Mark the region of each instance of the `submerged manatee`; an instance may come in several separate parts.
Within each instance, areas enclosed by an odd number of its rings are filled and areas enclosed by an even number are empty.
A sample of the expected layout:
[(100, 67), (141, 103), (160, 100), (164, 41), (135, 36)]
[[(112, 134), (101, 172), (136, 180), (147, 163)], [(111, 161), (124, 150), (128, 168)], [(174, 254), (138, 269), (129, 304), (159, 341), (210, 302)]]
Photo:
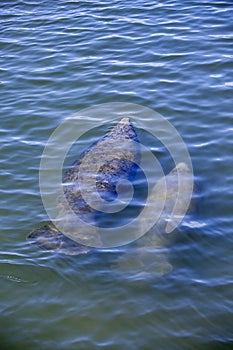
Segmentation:
[[(94, 230), (88, 231), (85, 224), (79, 227), (77, 232), (73, 232), (69, 222), (70, 216), (66, 213), (70, 207), (74, 213), (85, 221), (95, 224), (98, 213), (101, 209), (102, 203), (99, 203), (95, 196), (96, 191), (107, 201), (113, 200), (116, 195), (116, 186), (120, 179), (132, 179), (136, 172), (134, 163), (139, 164), (139, 149), (134, 141), (138, 141), (136, 133), (128, 118), (123, 118), (110, 132), (83, 152), (66, 174), (63, 181), (64, 191), (64, 197), (60, 199), (59, 205), (60, 209), (60, 219), (66, 229), (70, 227), (70, 235), (65, 234), (51, 223), (34, 230), (29, 234), (28, 239), (42, 248), (71, 255), (85, 254), (92, 250), (91, 246), (94, 241), (95, 247), (101, 248), (101, 238), (98, 231), (98, 227), (92, 226)], [(136, 280), (147, 277), (160, 276), (165, 274), (173, 269), (169, 261), (167, 246), (171, 243), (172, 232), (178, 224), (177, 218), (183, 217), (187, 211), (191, 209), (190, 194), (192, 190), (192, 172), (185, 163), (179, 163), (168, 175), (156, 182), (150, 203), (160, 203), (165, 198), (164, 206), (159, 219), (145, 235), (128, 245), (126, 251), (119, 257), (113, 268), (127, 273), (127, 277)], [(153, 220), (153, 215), (141, 218), (140, 226), (144, 227), (145, 221)], [(166, 195), (162, 184), (164, 179), (166, 183)], [(180, 188), (178, 188), (178, 172), (180, 177)], [(76, 243), (80, 240), (83, 244)], [(88, 198), (88, 204), (84, 199)]]
[[(129, 118), (123, 118), (112, 130), (99, 140), (86, 149), (74, 163), (65, 175), (63, 183), (64, 189), (64, 196), (59, 199), (59, 228), (64, 227), (65, 235), (56, 227), (51, 223), (34, 230), (28, 235), (28, 239), (42, 248), (67, 254), (74, 255), (86, 253), (91, 249), (88, 245), (101, 247), (101, 238), (95, 225), (96, 217), (101, 209), (102, 204), (96, 198), (96, 190), (103, 199), (111, 201), (116, 195), (116, 186), (119, 181), (125, 179), (131, 180), (135, 176), (136, 170), (135, 163), (139, 163), (139, 149), (137, 145), (137, 135)], [(80, 227), (72, 227), (73, 224), (70, 219), (69, 210), (72, 209), (72, 213), (76, 215), (80, 218)], [(93, 226), (89, 226), (88, 231), (85, 222), (90, 222)], [(67, 230), (70, 231), (67, 238)], [(89, 204), (85, 200), (87, 197)]]
[[(193, 189), (193, 179), (192, 172), (185, 163), (179, 163), (172, 171), (163, 178), (159, 179), (155, 185), (152, 201), (159, 203), (164, 199), (164, 191), (162, 183), (165, 179), (167, 187), (164, 206), (159, 219), (146, 234), (137, 240), (132, 247), (125, 252), (118, 260), (117, 265), (117, 270), (122, 270), (127, 272), (127, 276), (131, 276), (132, 280), (144, 279), (145, 277), (160, 276), (164, 275), (172, 270), (172, 266), (169, 261), (168, 254), (168, 247), (172, 241), (172, 232), (179, 226), (180, 218), (185, 216), (186, 213), (193, 210), (193, 201), (191, 201), (190, 195)], [(178, 171), (181, 179), (181, 187), (178, 189)], [(150, 220), (149, 216), (148, 218), (143, 218), (141, 225), (143, 226), (145, 220)], [(169, 229), (169, 233), (167, 233), (167, 229)], [(179, 189), (179, 198), (178, 195), (178, 191)], [(174, 209), (176, 203), (176, 209)]]

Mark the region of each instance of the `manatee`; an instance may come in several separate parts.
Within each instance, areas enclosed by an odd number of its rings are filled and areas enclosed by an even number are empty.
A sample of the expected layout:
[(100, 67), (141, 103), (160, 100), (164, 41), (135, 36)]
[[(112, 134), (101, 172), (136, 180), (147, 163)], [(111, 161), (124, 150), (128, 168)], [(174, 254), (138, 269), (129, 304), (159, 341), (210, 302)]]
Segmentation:
[[(193, 202), (190, 197), (193, 190), (193, 181), (192, 172), (185, 163), (179, 163), (174, 169), (163, 178), (158, 180), (154, 188), (152, 201), (156, 203), (160, 203), (164, 197), (162, 182), (165, 180), (167, 189), (165, 199), (164, 206), (159, 219), (146, 234), (137, 240), (131, 248), (127, 250), (118, 260), (116, 265), (118, 271), (122, 270), (126, 272), (129, 279), (136, 280), (156, 276), (161, 276), (170, 272), (173, 268), (169, 261), (168, 252), (167, 248), (172, 241), (172, 234), (179, 226), (180, 221), (177, 220), (185, 216), (186, 213), (191, 213), (194, 209)], [(177, 196), (178, 190), (178, 170), (181, 180), (181, 186), (179, 189), (179, 197)], [(140, 224), (144, 226), (144, 220), (150, 220), (150, 217), (143, 219)], [(174, 212), (175, 202), (176, 204), (176, 208)]]
[[(137, 144), (137, 134), (129, 118), (123, 118), (113, 129), (100, 139), (85, 150), (66, 173), (63, 180), (64, 195), (59, 200), (58, 206), (59, 208), (59, 229), (52, 223), (43, 226), (32, 231), (27, 237), (30, 242), (35, 244), (44, 249), (64, 253), (70, 255), (75, 255), (87, 253), (92, 249), (90, 246), (101, 247), (101, 239), (96, 226), (96, 217), (100, 215), (102, 203), (99, 204), (98, 197), (96, 200), (96, 190), (102, 198), (108, 201), (112, 201), (117, 196), (116, 187), (118, 182), (125, 179), (132, 180), (136, 173), (136, 169), (135, 164), (138, 164), (140, 156)], [(80, 227), (72, 227), (73, 223), (71, 222), (69, 212), (70, 210), (80, 218)], [(93, 224), (87, 228), (86, 222)], [(84, 199), (88, 199), (89, 203)], [(66, 231), (66, 235), (62, 234)]]
[[(29, 234), (28, 239), (43, 249), (71, 255), (85, 254), (96, 249), (92, 247), (93, 241), (97, 249), (101, 249), (101, 240), (96, 223), (96, 219), (101, 211), (102, 205), (95, 196), (96, 190), (107, 202), (116, 199), (116, 185), (122, 178), (131, 180), (135, 177), (136, 171), (134, 163), (139, 164), (140, 154), (136, 143), (130, 141), (138, 141), (136, 132), (129, 118), (123, 118), (114, 128), (99, 140), (86, 149), (74, 163), (65, 175), (63, 180), (64, 196), (59, 199), (60, 217), (66, 229), (70, 227), (70, 234), (64, 235), (52, 222), (34, 230)], [(192, 172), (185, 163), (180, 163), (172, 170), (155, 184), (150, 203), (159, 203), (165, 199), (164, 206), (158, 221), (152, 225), (151, 229), (140, 238), (127, 246), (124, 253), (120, 254), (113, 268), (127, 273), (127, 279), (131, 276), (133, 280), (143, 279), (149, 277), (164, 275), (172, 270), (172, 266), (169, 261), (168, 248), (172, 237), (172, 233), (179, 224), (179, 218), (193, 209), (190, 199), (193, 184), (192, 177)], [(70, 215), (66, 213), (70, 207), (74, 213), (85, 221), (94, 223), (92, 231), (87, 230), (86, 225), (80, 226), (77, 234), (69, 224)], [(141, 220), (140, 224), (143, 228), (146, 221), (154, 219), (149, 215)], [(178, 188), (178, 172), (180, 177), (181, 188)], [(167, 189), (165, 194), (163, 185), (165, 179)], [(179, 197), (177, 195), (179, 189)]]

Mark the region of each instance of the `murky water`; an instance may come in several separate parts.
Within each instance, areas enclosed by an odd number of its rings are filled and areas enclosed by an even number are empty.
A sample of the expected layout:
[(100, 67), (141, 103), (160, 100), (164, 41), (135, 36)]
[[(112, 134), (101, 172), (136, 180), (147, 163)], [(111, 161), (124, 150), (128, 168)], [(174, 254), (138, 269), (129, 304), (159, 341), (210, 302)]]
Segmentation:
[[(1, 94), (1, 211), (0, 300), (0, 349), (7, 349), (163, 349), (233, 349), (233, 283), (232, 192), (233, 111), (232, 92), (233, 81), (232, 27), (233, 1), (187, 1), (183, 2), (125, 1), (61, 1), (56, 2), (38, 1), (3, 1), (0, 6)], [(100, 104), (114, 102), (138, 104), (159, 112), (177, 129), (189, 149), (198, 186), (198, 210), (174, 236), (172, 243), (165, 251), (173, 268), (168, 274), (136, 279), (130, 272), (130, 264), (124, 269), (117, 268), (117, 259), (127, 248), (113, 249), (75, 257), (44, 252), (27, 244), (26, 237), (30, 231), (48, 218), (42, 203), (39, 188), (39, 169), (42, 152), (51, 133), (67, 118), (85, 108)], [(142, 138), (153, 150), (166, 172), (171, 168), (169, 158), (162, 147), (142, 131)], [(78, 147), (84, 147), (100, 136), (103, 130), (93, 123), (93, 129)], [(107, 119), (99, 114), (98, 120), (104, 124)]]

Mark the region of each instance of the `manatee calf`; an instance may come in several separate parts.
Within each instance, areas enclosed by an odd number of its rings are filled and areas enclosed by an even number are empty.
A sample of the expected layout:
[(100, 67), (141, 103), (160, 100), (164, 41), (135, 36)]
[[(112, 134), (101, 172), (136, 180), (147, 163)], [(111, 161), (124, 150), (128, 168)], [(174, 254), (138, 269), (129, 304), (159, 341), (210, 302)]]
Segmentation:
[[(136, 142), (138, 141), (136, 131), (128, 118), (123, 118), (114, 128), (103, 137), (85, 150), (66, 173), (63, 180), (64, 196), (59, 199), (59, 226), (65, 229), (60, 230), (51, 223), (34, 230), (28, 235), (28, 239), (42, 248), (67, 254), (75, 255), (86, 253), (92, 248), (87, 247), (94, 245), (101, 248), (101, 238), (95, 225), (96, 217), (101, 212), (102, 204), (96, 196), (96, 191), (104, 200), (111, 201), (116, 197), (116, 186), (119, 181), (125, 179), (132, 180), (136, 172), (135, 163), (137, 164), (139, 160), (139, 149)], [(69, 212), (70, 210), (80, 218), (80, 227), (72, 227), (73, 223), (71, 222)], [(86, 222), (93, 224), (87, 228)], [(62, 232), (66, 232), (65, 236)]]

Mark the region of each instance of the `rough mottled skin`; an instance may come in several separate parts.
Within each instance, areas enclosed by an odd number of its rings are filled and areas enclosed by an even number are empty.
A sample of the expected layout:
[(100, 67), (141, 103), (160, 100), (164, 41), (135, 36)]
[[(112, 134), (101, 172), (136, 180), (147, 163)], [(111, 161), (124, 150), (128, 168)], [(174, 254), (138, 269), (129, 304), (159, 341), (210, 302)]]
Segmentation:
[(86, 254), (91, 249), (84, 245), (78, 244), (61, 233), (55, 226), (51, 224), (47, 224), (31, 232), (28, 237), (31, 241), (43, 249), (54, 251), (58, 251), (68, 255)]
[[(101, 139), (95, 143), (81, 154), (80, 158), (75, 162), (71, 168), (66, 174), (64, 180), (64, 192), (69, 205), (77, 215), (95, 212), (83, 199), (83, 194), (88, 196), (91, 203), (92, 201), (92, 195), (97, 189), (104, 198), (111, 199), (111, 197), (116, 191), (116, 184), (121, 179), (129, 179), (134, 176), (135, 169), (134, 162), (137, 162), (139, 157), (138, 150), (135, 146), (135, 143), (130, 141), (137, 141), (137, 136), (133, 127), (128, 118), (123, 118), (114, 128)], [(81, 188), (80, 182), (84, 184)]]
[[(83, 197), (85, 194), (91, 204), (95, 199), (93, 193), (97, 190), (101, 196), (106, 200), (112, 200), (115, 196), (117, 182), (122, 179), (131, 179), (136, 172), (134, 163), (139, 161), (139, 151), (136, 143), (131, 141), (137, 141), (137, 136), (129, 118), (123, 118), (115, 127), (102, 138), (93, 144), (82, 153), (65, 175), (63, 183), (64, 187), (64, 197), (59, 199), (59, 208), (64, 225), (69, 228), (69, 216), (65, 214), (68, 208), (69, 208), (84, 221), (94, 223), (97, 211), (87, 204)], [(68, 254), (82, 254), (88, 252), (91, 248), (76, 242), (77, 237), (71, 232), (69, 238), (61, 232), (51, 223), (31, 232), (28, 237), (31, 242), (36, 244), (43, 248)], [(93, 226), (92, 232), (86, 232), (86, 226), (84, 225), (79, 229), (79, 234), (82, 240), (85, 244), (98, 242), (101, 248), (101, 240), (98, 234), (97, 229)], [(98, 208), (101, 210), (101, 203)], [(74, 238), (74, 241), (70, 238)]]

